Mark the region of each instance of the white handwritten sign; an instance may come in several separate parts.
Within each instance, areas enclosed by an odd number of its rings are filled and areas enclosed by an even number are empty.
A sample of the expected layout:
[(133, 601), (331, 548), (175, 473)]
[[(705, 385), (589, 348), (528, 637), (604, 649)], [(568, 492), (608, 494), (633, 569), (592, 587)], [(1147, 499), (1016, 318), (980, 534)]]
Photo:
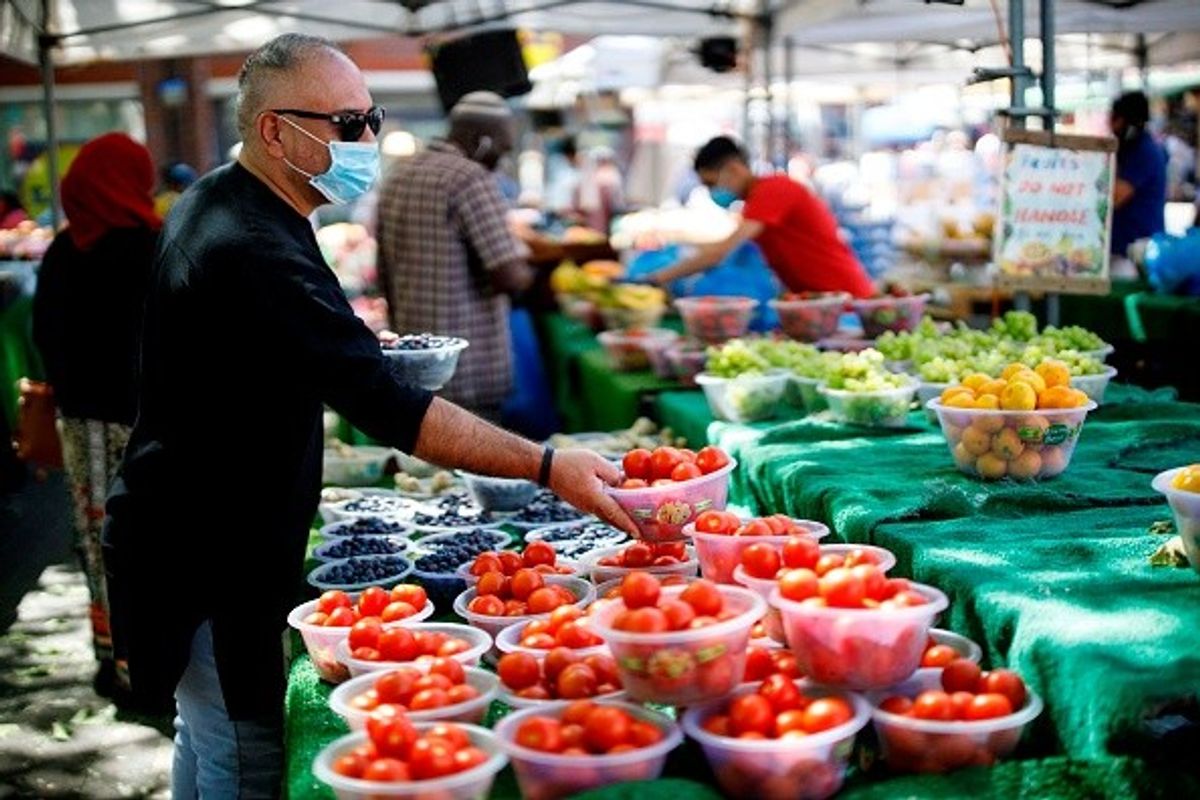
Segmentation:
[(1043, 132), (1009, 131), (1001, 185), (1000, 206), (994, 249), (999, 284), (1008, 288), (1076, 293), (1106, 293), (1109, 288), (1109, 262), (1115, 141), (1107, 138), (1071, 136), (1053, 137)]

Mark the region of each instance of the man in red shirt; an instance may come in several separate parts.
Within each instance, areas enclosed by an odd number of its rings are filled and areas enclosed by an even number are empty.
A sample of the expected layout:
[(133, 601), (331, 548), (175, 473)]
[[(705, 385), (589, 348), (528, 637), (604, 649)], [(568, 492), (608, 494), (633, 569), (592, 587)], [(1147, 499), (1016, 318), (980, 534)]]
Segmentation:
[(717, 137), (705, 144), (695, 156), (694, 167), (702, 182), (709, 188), (714, 202), (726, 209), (739, 199), (745, 200), (740, 225), (731, 235), (722, 241), (700, 247), (695, 254), (649, 276), (651, 283), (666, 285), (678, 279), (713, 268), (738, 246), (748, 240), (756, 241), (768, 263), (789, 291), (845, 291), (858, 298), (872, 297), (876, 292), (872, 282), (847, 245), (840, 240), (835, 219), (820, 199), (802, 185), (783, 175), (756, 177), (751, 170), (745, 152), (730, 137)]

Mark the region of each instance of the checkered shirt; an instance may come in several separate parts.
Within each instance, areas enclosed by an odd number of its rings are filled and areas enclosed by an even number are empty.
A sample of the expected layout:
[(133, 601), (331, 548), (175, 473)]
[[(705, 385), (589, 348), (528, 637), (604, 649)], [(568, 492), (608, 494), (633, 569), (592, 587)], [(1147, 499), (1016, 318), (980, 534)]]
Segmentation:
[(434, 142), (427, 150), (394, 165), (380, 190), (378, 212), (378, 269), (380, 283), (388, 302), (391, 328), (400, 333), (429, 332), (466, 338), (471, 345), (460, 356), (456, 374), (440, 394), (469, 409), (497, 408), (511, 390), (512, 376), (507, 297), (495, 289), (489, 275), (497, 266), (521, 257), (518, 245), (506, 226), (506, 206), (493, 175), (447, 142)]

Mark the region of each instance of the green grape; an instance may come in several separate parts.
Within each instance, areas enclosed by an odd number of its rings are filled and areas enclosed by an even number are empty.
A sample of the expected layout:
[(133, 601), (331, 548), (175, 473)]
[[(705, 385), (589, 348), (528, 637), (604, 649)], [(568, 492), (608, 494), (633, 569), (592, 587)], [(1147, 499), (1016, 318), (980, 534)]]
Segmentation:
[(744, 339), (733, 339), (720, 346), (710, 346), (707, 351), (706, 372), (719, 377), (732, 378), (744, 374), (763, 374), (771, 368), (771, 364), (753, 349)]
[(830, 372), (827, 378), (829, 388), (857, 393), (884, 391), (909, 385), (912, 380), (906, 375), (888, 371), (884, 366), (884, 355), (878, 351), (869, 348), (857, 353), (843, 353), (838, 363)]
[(1105, 365), (1099, 360), (1073, 349), (1060, 350), (1054, 357), (1067, 365), (1072, 376), (1101, 375), (1105, 370)]

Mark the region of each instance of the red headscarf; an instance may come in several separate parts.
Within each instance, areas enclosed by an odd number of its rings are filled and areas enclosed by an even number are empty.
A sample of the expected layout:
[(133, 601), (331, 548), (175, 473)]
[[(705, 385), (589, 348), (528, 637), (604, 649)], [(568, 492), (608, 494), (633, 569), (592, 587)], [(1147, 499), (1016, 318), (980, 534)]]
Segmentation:
[(124, 133), (108, 133), (91, 140), (81, 148), (62, 181), (62, 205), (69, 223), (67, 231), (77, 248), (87, 251), (109, 231), (116, 228), (145, 227), (158, 231), (162, 222), (155, 212), (152, 194), (155, 183), (154, 167), (149, 151)]

